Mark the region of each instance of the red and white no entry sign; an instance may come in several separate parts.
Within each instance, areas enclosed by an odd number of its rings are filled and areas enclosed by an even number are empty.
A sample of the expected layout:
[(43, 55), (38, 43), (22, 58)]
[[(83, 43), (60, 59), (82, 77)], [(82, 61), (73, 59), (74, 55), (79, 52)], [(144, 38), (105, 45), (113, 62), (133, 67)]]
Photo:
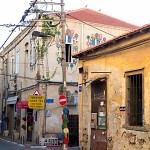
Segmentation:
[(64, 95), (60, 95), (59, 98), (59, 103), (64, 106), (65, 104), (66, 106), (67, 99), (66, 101), (66, 96)]

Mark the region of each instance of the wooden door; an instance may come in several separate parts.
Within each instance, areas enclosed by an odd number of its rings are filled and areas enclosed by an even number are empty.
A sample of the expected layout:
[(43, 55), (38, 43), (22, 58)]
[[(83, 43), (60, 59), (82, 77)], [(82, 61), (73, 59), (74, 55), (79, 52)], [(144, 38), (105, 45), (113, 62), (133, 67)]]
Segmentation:
[(92, 93), (92, 109), (91, 119), (92, 117), (91, 123), (94, 123), (91, 126), (91, 150), (106, 150), (107, 148), (107, 114), (106, 92), (106, 80), (100, 81), (102, 80), (99, 80), (92, 83), (92, 89), (91, 87)]
[(69, 130), (69, 141), (68, 146), (72, 147), (73, 146), (78, 146), (79, 144), (79, 138), (78, 131), (79, 133), (78, 128), (79, 123), (78, 122), (79, 118), (78, 115), (70, 115), (68, 116), (69, 120), (68, 126)]

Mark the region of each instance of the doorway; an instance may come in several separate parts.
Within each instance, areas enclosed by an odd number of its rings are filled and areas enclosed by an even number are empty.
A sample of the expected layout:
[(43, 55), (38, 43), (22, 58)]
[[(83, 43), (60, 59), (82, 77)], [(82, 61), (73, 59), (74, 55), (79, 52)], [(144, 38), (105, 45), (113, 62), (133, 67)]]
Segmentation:
[(91, 85), (91, 150), (107, 150), (107, 107), (106, 90), (106, 79), (101, 79), (94, 81)]
[(28, 141), (32, 142), (32, 138), (33, 124), (34, 119), (33, 116), (33, 109), (27, 109), (27, 141)]
[(79, 144), (79, 136), (78, 131), (79, 133), (78, 129), (79, 131), (78, 127), (79, 123), (79, 119), (78, 115), (70, 115), (68, 116), (69, 120), (68, 126), (69, 130), (69, 141), (68, 146), (73, 147), (74, 146), (78, 146)]

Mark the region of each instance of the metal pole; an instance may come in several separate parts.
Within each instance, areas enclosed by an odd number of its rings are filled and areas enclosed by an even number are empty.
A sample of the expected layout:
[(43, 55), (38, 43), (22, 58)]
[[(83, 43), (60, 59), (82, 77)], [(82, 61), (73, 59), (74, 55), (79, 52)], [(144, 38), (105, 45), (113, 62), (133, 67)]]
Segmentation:
[(12, 138), (11, 136), (12, 139), (12, 143), (14, 140), (14, 133), (12, 133)]
[[(2, 70), (3, 77), (2, 86), (2, 93), (1, 97), (2, 101), (1, 109), (2, 117), (1, 132), (3, 133), (6, 128), (7, 130), (6, 122), (4, 121), (4, 117), (8, 116), (6, 114), (6, 104), (7, 98), (6, 94), (7, 96), (6, 91), (7, 93), (6, 87), (7, 89), (6, 82), (6, 72), (5, 65), (6, 63), (4, 59), (4, 56), (0, 56), (1, 59), (2, 57), (2, 65), (3, 63)], [(5, 95), (3, 95), (3, 94), (5, 90)]]
[(24, 144), (24, 136), (21, 136), (21, 144)]
[[(62, 73), (63, 87), (63, 95), (67, 96), (66, 95), (66, 58), (65, 43), (65, 19), (64, 4), (64, 0), (61, 0), (61, 21), (62, 33), (61, 38), (62, 42), (61, 43), (62, 57)], [(63, 148), (65, 150), (69, 149), (67, 148), (67, 144), (65, 144), (64, 143)]]
[[(5, 74), (6, 74), (5, 77), (5, 82), (4, 80), (5, 84), (5, 116), (8, 117), (7, 111), (8, 112), (7, 108), (7, 104), (8, 92), (8, 82), (7, 84), (8, 80), (8, 75), (7, 77), (8, 71), (8, 59), (5, 60), (6, 67)], [(6, 123), (6, 129), (8, 129), (8, 120)], [(8, 57), (7, 56), (7, 58), (8, 58)]]

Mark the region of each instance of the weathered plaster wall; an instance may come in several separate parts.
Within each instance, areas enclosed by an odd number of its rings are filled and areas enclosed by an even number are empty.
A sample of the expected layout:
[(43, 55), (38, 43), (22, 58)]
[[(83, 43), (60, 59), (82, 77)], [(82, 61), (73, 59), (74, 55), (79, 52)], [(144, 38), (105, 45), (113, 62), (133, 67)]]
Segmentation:
[[(59, 89), (60, 85), (50, 85), (48, 86), (47, 87), (47, 98), (49, 99), (53, 99), (54, 101), (54, 103), (47, 103), (46, 105), (46, 109), (50, 111), (51, 112), (51, 116), (50, 117), (46, 117), (46, 131), (52, 133), (57, 133), (62, 132), (62, 120), (63, 106), (60, 105), (59, 100)], [(77, 106), (73, 106), (69, 107), (68, 105), (69, 113), (71, 115), (78, 114), (78, 108)], [(74, 93), (77, 88), (76, 86), (67, 86), (67, 89), (65, 90), (72, 92), (70, 93)]]
[[(150, 120), (149, 116), (150, 104), (149, 99), (150, 93), (149, 95), (150, 79), (150, 43), (149, 43), (131, 48), (127, 50), (104, 56), (95, 58), (95, 59), (83, 62), (82, 63), (83, 66), (88, 66), (88, 79), (85, 81), (90, 82), (97, 78), (101, 78), (106, 75), (107, 79), (107, 115), (108, 113), (107, 119), (108, 133), (107, 131), (108, 149), (111, 150), (126, 150), (128, 149), (137, 150), (141, 149), (146, 150), (150, 149), (150, 132), (130, 130), (128, 130), (124, 127), (126, 115), (120, 112), (119, 109), (120, 106), (125, 106), (126, 99), (125, 96), (125, 91), (126, 87), (125, 82), (125, 77), (124, 75), (126, 71), (135, 70), (139, 69), (144, 68), (144, 127), (150, 130)], [(89, 97), (90, 87), (87, 93), (86, 90), (89, 85), (90, 86), (87, 82), (86, 86), (83, 86), (82, 96), (80, 96), (79, 112), (81, 113), (80, 121), (80, 125), (83, 124), (80, 129), (80, 132), (82, 137), (80, 138), (82, 147), (84, 145), (85, 149), (89, 149), (90, 137), (88, 139), (88, 143), (82, 141), (84, 136), (83, 131), (86, 127), (88, 131), (88, 136), (90, 136), (90, 132), (89, 122), (91, 121), (90, 114), (91, 113), (90, 108), (90, 103), (91, 98)], [(79, 76), (79, 82), (82, 82), (82, 76)], [(85, 98), (88, 104), (84, 102)], [(92, 72), (100, 72), (98, 73), (90, 73)], [(109, 72), (105, 74), (101, 72)], [(84, 121), (86, 122), (84, 125)], [(119, 45), (122, 46), (123, 44)], [(131, 40), (134, 41), (134, 39)]]

